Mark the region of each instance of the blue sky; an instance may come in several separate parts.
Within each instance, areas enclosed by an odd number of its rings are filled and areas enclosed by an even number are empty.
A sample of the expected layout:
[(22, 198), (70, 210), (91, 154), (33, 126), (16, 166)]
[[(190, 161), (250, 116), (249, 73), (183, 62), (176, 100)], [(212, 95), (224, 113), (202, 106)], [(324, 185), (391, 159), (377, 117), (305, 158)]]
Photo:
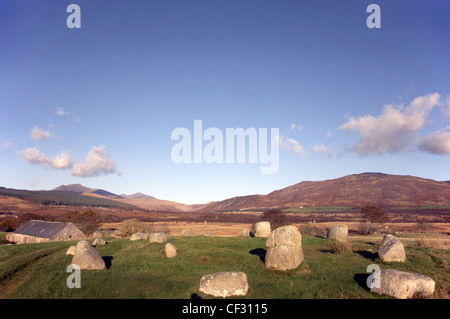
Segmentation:
[[(188, 203), (202, 203), (247, 194), (263, 194), (306, 180), (324, 180), (367, 171), (411, 175), (440, 180), (450, 180), (450, 26), (448, 1), (236, 1), (232, 0), (198, 1), (80, 1), (5, 1), (0, 1), (0, 186), (22, 189), (51, 189), (62, 184), (80, 183), (86, 186), (127, 194), (142, 192), (159, 198)], [(274, 174), (260, 174), (261, 163), (205, 164), (173, 163), (170, 153), (176, 142), (171, 140), (171, 132), (180, 126), (193, 131), (194, 120), (202, 120), (203, 128), (215, 127), (224, 132), (228, 128), (279, 128), (279, 170)], [(66, 7), (73, 2), (81, 7), (81, 29), (68, 29)], [(381, 29), (368, 29), (366, 7), (373, 2), (381, 7)]]

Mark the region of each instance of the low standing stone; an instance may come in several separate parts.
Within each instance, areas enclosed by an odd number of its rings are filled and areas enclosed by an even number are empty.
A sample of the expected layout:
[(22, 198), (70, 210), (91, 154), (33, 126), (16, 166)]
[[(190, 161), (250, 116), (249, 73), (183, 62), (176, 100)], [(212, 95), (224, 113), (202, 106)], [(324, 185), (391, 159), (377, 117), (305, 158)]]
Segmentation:
[(348, 230), (348, 226), (344, 225), (339, 225), (337, 226), (333, 226), (328, 229), (327, 234), (327, 239), (330, 239), (343, 242), (347, 241)]
[(177, 248), (174, 244), (168, 243), (165, 246), (165, 253), (167, 258), (172, 258), (176, 256), (177, 254)]
[(270, 222), (266, 221), (261, 221), (263, 222), (259, 222), (255, 223), (255, 237), (267, 237), (270, 235), (271, 231), (271, 227)]
[(388, 295), (400, 299), (425, 298), (434, 294), (435, 288), (435, 281), (430, 277), (420, 274), (390, 269), (384, 269), (380, 271), (379, 278), (379, 288), (375, 286), (376, 280), (373, 281), (370, 291), (383, 295)]
[(102, 237), (103, 236), (102, 232), (98, 231), (94, 231), (96, 232), (93, 232), (93, 237), (97, 237), (95, 238), (99, 237)]
[(194, 236), (194, 234), (191, 230), (187, 229), (189, 230), (182, 230), (181, 235), (181, 236), (185, 236), (189, 237), (190, 236)]
[(148, 239), (148, 234), (140, 232), (139, 232), (132, 234), (130, 237), (130, 241), (144, 240)]
[(73, 245), (69, 247), (66, 253), (66, 255), (72, 255), (72, 257), (75, 253), (76, 247), (77, 246)]
[(217, 297), (221, 297), (225, 298), (231, 296), (244, 296), (247, 294), (249, 286), (246, 274), (242, 272), (219, 272), (217, 273), (211, 274), (203, 276), (200, 281), (199, 290), (204, 293)]
[(101, 238), (96, 238), (93, 243), (94, 246), (100, 245), (104, 245), (107, 243)]
[(81, 241), (77, 243), (74, 255), (71, 263), (78, 265), (82, 269), (93, 269), (100, 270), (105, 268), (105, 263), (96, 250), (90, 245), (88, 241)]
[(298, 267), (304, 259), (301, 240), (301, 235), (297, 228), (293, 225), (289, 225), (275, 229), (268, 237), (266, 243), (267, 250), (265, 258), (265, 264), (266, 268), (273, 268), (277, 270), (286, 270)]
[(251, 233), (248, 229), (244, 229), (240, 234), (240, 236), (244, 237), (248, 237), (252, 234)]
[(378, 254), (381, 259), (386, 262), (406, 262), (406, 257), (405, 250), (403, 244), (397, 238), (392, 235), (388, 234), (389, 235), (385, 235), (382, 241), (379, 246)]
[(162, 243), (167, 242), (167, 238), (165, 234), (163, 233), (152, 233), (151, 235), (150, 233), (149, 239), (150, 243), (156, 242), (157, 243)]

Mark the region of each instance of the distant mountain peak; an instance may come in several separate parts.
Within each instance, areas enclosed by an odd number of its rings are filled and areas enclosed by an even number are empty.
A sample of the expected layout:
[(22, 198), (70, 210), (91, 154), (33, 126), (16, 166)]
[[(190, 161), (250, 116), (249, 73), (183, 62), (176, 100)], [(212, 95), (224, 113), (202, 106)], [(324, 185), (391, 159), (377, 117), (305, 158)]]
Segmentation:
[(359, 174), (354, 174), (357, 175), (375, 175), (382, 176), (386, 176), (387, 174), (379, 172), (363, 172)]
[(156, 199), (155, 197), (138, 192), (137, 193), (129, 195), (120, 195), (125, 198), (136, 199)]
[(53, 189), (53, 191), (69, 191), (82, 194), (83, 192), (86, 195), (98, 195), (109, 198), (114, 199), (126, 198), (133, 199), (156, 199), (155, 197), (138, 192), (130, 195), (123, 194), (119, 195), (110, 192), (103, 189), (92, 188), (86, 187), (80, 184), (70, 184), (66, 185), (61, 185)]
[(69, 191), (79, 193), (89, 192), (95, 190), (88, 187), (86, 187), (80, 184), (69, 184), (67, 185), (61, 185), (53, 189), (53, 191)]

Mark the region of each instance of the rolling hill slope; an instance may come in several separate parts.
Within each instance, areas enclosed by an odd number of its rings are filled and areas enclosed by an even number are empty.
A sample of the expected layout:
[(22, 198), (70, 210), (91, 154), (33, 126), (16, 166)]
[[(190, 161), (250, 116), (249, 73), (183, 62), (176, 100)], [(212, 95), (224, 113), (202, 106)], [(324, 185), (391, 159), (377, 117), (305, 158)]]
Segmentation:
[(235, 197), (202, 205), (189, 205), (172, 201), (159, 199), (140, 193), (129, 195), (117, 195), (106, 190), (89, 188), (79, 184), (65, 185), (60, 186), (51, 191), (26, 191), (0, 188), (0, 195), (9, 196), (40, 203), (46, 205), (77, 205), (115, 207), (133, 209), (137, 207), (148, 210), (180, 212), (208, 212), (258, 210), (263, 210), (269, 208), (326, 207), (356, 207), (370, 204), (397, 207), (450, 206), (450, 183), (446, 181), (438, 181), (406, 175), (393, 175), (378, 173), (362, 173), (321, 181), (304, 181), (282, 189), (274, 191), (266, 195), (252, 195)]
[(345, 176), (340, 178), (321, 181), (305, 181), (270, 193), (266, 195), (253, 195), (236, 197), (208, 204), (197, 210), (202, 212), (211, 211), (218, 211), (263, 209), (272, 207), (287, 208), (306, 206), (315, 207), (338, 206), (360, 206), (368, 204), (383, 205), (399, 207), (418, 207), (428, 205), (450, 205), (450, 183), (442, 182), (412, 176), (392, 175), (377, 173), (363, 173)]
[(54, 190), (48, 191), (38, 191), (20, 190), (0, 187), (0, 195), (17, 198), (42, 205), (72, 206), (101, 207), (128, 209), (136, 209), (138, 208), (130, 204), (120, 202), (107, 198), (89, 196), (85, 196), (75, 192), (71, 191)]
[(188, 205), (166, 200), (161, 200), (149, 195), (144, 194), (139, 192), (131, 195), (122, 194), (118, 195), (102, 189), (92, 189), (79, 184), (72, 184), (68, 185), (61, 185), (53, 190), (57, 190), (70, 191), (78, 193), (86, 197), (91, 197), (116, 201), (120, 204), (129, 205), (140, 208), (145, 209), (159, 211), (167, 211), (180, 212), (191, 211), (192, 207)]

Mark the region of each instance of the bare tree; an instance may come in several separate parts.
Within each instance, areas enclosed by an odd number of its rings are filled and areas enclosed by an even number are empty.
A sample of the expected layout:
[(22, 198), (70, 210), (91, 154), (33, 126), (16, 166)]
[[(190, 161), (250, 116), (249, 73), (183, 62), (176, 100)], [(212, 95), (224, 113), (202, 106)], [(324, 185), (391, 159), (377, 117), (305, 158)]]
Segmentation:
[(362, 206), (360, 211), (362, 219), (362, 221), (359, 226), (359, 232), (367, 235), (373, 233), (384, 223), (389, 221), (389, 217), (386, 211), (382, 207), (373, 205), (367, 205), (363, 207)]
[(282, 226), (291, 224), (288, 218), (288, 217), (284, 212), (279, 209), (270, 209), (266, 211), (261, 215), (261, 220), (264, 221), (269, 221), (272, 229), (275, 229)]

